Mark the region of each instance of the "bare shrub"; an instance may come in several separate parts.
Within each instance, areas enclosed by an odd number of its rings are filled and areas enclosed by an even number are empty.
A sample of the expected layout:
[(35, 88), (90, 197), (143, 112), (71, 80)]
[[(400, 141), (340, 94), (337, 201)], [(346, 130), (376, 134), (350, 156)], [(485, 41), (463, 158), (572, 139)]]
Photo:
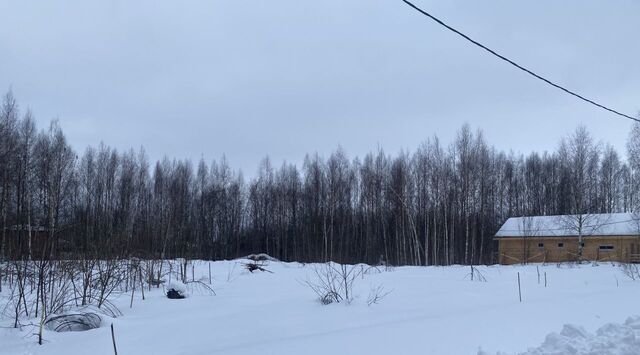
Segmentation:
[(214, 290), (211, 286), (206, 284), (206, 283), (199, 280), (195, 280), (193, 281), (189, 281), (185, 283), (190, 294), (199, 294), (216, 295), (215, 291)]
[(96, 261), (95, 259), (83, 257), (83, 258), (77, 261), (75, 267), (70, 269), (69, 271), (74, 293), (80, 300), (80, 305), (84, 306), (88, 304), (91, 296), (91, 287), (93, 283)]
[(144, 277), (145, 283), (146, 281), (150, 290), (151, 286), (158, 288), (166, 282), (166, 278), (170, 278), (170, 274), (172, 271), (172, 261), (150, 259), (152, 260), (144, 260), (142, 264), (142, 269)]
[(234, 281), (238, 276), (236, 272), (236, 267), (238, 263), (234, 263), (232, 267), (232, 268), (229, 269), (227, 275), (227, 283)]
[(364, 267), (362, 274), (364, 275), (377, 274), (382, 273), (382, 269), (381, 271), (380, 268), (376, 266), (367, 266), (369, 267)]
[[(47, 322), (61, 321), (68, 314), (102, 313), (111, 317), (123, 315), (110, 300), (115, 295), (121, 293), (136, 282), (144, 288), (140, 262), (134, 259), (98, 260), (86, 257), (78, 260), (54, 260), (50, 259), (16, 260), (4, 263), (2, 273), (4, 292), (8, 296), (0, 312), (0, 317), (12, 318), (14, 327), (35, 326), (39, 328), (36, 334), (40, 345), (43, 340), (43, 328), (49, 328)], [(59, 329), (73, 328), (74, 317), (69, 317), (70, 322)]]
[(370, 306), (374, 304), (378, 304), (378, 303), (392, 292), (392, 290), (386, 290), (383, 285), (375, 285), (377, 286), (372, 286), (367, 300), (367, 305)]
[(320, 266), (314, 267), (315, 278), (312, 280), (307, 280), (305, 283), (318, 297), (319, 302), (324, 305), (344, 302), (348, 304), (353, 301), (353, 288), (355, 283), (361, 272), (361, 268), (356, 265), (351, 266), (329, 262)]
[(625, 276), (629, 277), (630, 279), (634, 281), (640, 279), (640, 268), (638, 264), (637, 264), (626, 263), (622, 264), (622, 270)]
[(96, 291), (94, 298), (96, 300), (98, 308), (101, 308), (111, 295), (126, 279), (126, 266), (122, 264), (119, 260), (105, 260), (96, 263), (97, 275), (94, 287)]
[(470, 281), (487, 282), (487, 280), (483, 274), (479, 271), (480, 270), (472, 265), (470, 267), (470, 272), (464, 277), (470, 279)]

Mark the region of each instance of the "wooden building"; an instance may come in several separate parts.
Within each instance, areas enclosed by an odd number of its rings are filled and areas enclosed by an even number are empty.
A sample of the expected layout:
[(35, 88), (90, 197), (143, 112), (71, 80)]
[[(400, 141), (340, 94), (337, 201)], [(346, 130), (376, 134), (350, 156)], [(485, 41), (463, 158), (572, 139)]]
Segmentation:
[[(614, 214), (590, 214), (576, 215), (519, 217), (509, 218), (496, 234), (494, 239), (498, 242), (499, 263), (504, 264), (556, 262), (567, 262), (580, 260), (601, 261), (640, 262), (640, 213), (616, 213)], [(582, 243), (582, 254), (580, 257), (580, 247)]]

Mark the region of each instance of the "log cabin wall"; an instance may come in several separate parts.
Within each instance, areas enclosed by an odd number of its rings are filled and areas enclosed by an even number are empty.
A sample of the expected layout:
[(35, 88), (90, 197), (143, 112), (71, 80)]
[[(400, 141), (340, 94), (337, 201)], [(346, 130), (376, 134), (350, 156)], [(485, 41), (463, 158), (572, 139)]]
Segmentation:
[[(578, 261), (578, 237), (573, 236), (563, 237), (537, 237), (502, 237), (496, 238), (499, 243), (499, 263), (505, 264), (556, 262), (563, 262)], [(599, 261), (640, 262), (640, 236), (584, 236), (583, 260)]]

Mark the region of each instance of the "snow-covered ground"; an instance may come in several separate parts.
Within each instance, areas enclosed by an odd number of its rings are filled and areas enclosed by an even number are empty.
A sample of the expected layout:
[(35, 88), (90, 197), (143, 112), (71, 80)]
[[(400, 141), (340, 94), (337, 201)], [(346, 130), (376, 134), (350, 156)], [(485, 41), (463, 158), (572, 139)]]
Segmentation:
[[(572, 325), (565, 325), (559, 333), (552, 333), (547, 336), (544, 342), (541, 346), (531, 349), (521, 355), (551, 355), (574, 354), (607, 355), (630, 355), (640, 353), (640, 317), (629, 317), (623, 324), (613, 323), (609, 323), (601, 327), (593, 334), (586, 331), (583, 327)], [(485, 353), (479, 353), (481, 355)]]
[[(353, 304), (320, 305), (316, 296), (303, 282), (314, 279), (314, 265), (307, 264), (270, 262), (266, 267), (274, 273), (258, 272), (250, 273), (241, 267), (241, 261), (211, 262), (215, 296), (193, 291), (183, 300), (167, 300), (161, 289), (148, 292), (144, 302), (137, 293), (133, 308), (129, 308), (130, 294), (123, 294), (115, 301), (124, 315), (116, 319), (105, 319), (101, 328), (83, 332), (57, 333), (45, 330), (46, 344), (36, 345), (35, 328), (24, 327), (22, 331), (0, 327), (0, 354), (114, 354), (109, 326), (113, 322), (119, 354), (342, 354), (479, 354), (515, 354), (528, 352), (535, 354), (568, 354), (567, 343), (579, 350), (588, 348), (587, 342), (602, 343), (609, 340), (632, 345), (620, 349), (620, 354), (640, 354), (640, 349), (633, 348), (639, 328), (640, 320), (633, 319), (624, 324), (628, 317), (639, 314), (640, 281), (632, 281), (623, 274), (621, 267), (609, 264), (573, 266), (540, 265), (540, 283), (535, 265), (478, 267), (487, 282), (469, 281), (469, 267), (399, 267), (377, 273), (372, 270), (356, 281)], [(392, 292), (377, 304), (367, 305), (370, 290), (381, 285)], [(208, 283), (208, 262), (198, 262), (195, 277), (204, 276)], [(521, 277), (522, 303), (518, 298), (517, 272)], [(10, 326), (10, 320), (0, 320), (0, 326)], [(563, 328), (566, 323), (579, 325)], [(610, 321), (619, 324), (606, 326)], [(548, 277), (544, 286), (544, 272)]]

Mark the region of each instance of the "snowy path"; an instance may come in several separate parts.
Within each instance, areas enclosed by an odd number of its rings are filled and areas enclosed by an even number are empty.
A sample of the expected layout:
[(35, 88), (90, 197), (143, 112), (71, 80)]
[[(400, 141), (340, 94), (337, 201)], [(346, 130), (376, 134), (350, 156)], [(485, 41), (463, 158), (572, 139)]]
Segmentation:
[[(623, 323), (627, 317), (637, 313), (637, 299), (640, 283), (625, 278), (619, 267), (603, 264), (596, 267), (585, 265), (578, 268), (559, 268), (554, 265), (540, 266), (541, 273), (547, 272), (549, 287), (537, 283), (536, 266), (496, 266), (479, 268), (488, 282), (471, 282), (466, 277), (469, 267), (401, 267), (389, 272), (367, 275), (356, 284), (356, 300), (349, 306), (341, 304), (322, 306), (315, 301), (315, 295), (301, 282), (313, 275), (312, 266), (293, 263), (271, 263), (269, 267), (274, 273), (249, 273), (234, 267), (235, 261), (211, 263), (217, 296), (194, 295), (184, 300), (168, 300), (158, 291), (152, 291), (144, 302), (137, 297), (133, 309), (128, 308), (130, 295), (124, 295), (116, 301), (125, 315), (114, 320), (119, 354), (328, 354), (400, 354), (413, 353), (438, 354), (476, 354), (480, 348), (490, 354), (498, 352), (520, 353), (543, 344), (548, 333), (561, 329), (565, 323), (579, 324), (591, 333), (607, 322)], [(82, 333), (46, 333), (47, 344), (38, 347), (27, 331), (0, 330), (0, 354), (86, 354), (89, 350), (92, 355), (113, 354), (108, 319), (102, 328)], [(378, 304), (367, 306), (366, 301), (371, 286), (380, 284), (393, 292)], [(522, 279), (523, 303), (518, 302), (517, 271)], [(195, 273), (206, 276), (207, 266), (203, 262)], [(234, 274), (231, 282), (226, 282), (232, 269)]]

